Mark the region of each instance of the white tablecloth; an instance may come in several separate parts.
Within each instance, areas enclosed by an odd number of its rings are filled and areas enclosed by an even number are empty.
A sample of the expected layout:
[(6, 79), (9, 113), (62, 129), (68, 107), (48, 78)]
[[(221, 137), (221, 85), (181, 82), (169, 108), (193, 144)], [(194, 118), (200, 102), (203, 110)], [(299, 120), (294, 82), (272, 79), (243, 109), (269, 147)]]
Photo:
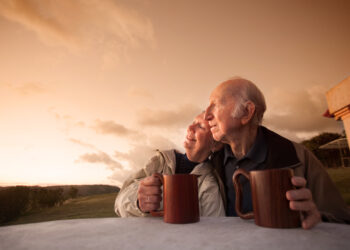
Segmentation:
[(350, 249), (350, 225), (327, 223), (321, 223), (311, 230), (295, 229), (273, 229), (256, 226), (252, 220), (246, 221), (236, 217), (230, 217), (210, 218), (202, 217), (200, 222), (191, 224), (168, 224), (163, 222), (161, 218), (114, 218), (67, 220), (0, 227), (0, 249), (181, 249), (226, 249), (266, 249), (270, 250), (279, 249), (289, 249), (293, 250), (308, 249), (325, 249), (334, 250), (339, 249), (343, 250)]

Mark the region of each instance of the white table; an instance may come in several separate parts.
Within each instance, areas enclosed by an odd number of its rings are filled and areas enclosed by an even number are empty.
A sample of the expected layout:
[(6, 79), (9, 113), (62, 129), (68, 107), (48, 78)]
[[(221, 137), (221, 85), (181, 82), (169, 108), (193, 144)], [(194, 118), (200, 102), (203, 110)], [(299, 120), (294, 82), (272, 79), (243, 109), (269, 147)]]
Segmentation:
[(200, 222), (191, 224), (168, 224), (163, 222), (161, 218), (114, 218), (67, 220), (0, 227), (0, 249), (119, 249), (201, 249), (233, 249), (237, 250), (242, 249), (289, 249), (293, 250), (308, 249), (329, 249), (334, 250), (339, 249), (343, 250), (350, 249), (350, 226), (341, 224), (321, 223), (311, 230), (295, 229), (274, 229), (259, 227), (254, 224), (253, 220), (245, 221), (236, 217), (224, 217), (216, 218), (202, 217)]

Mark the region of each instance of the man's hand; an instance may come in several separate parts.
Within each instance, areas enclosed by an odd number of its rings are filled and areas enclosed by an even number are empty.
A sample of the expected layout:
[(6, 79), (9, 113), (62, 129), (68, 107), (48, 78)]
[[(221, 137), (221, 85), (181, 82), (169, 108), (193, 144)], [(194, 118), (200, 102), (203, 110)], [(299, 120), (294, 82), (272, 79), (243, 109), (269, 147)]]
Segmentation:
[(301, 177), (293, 176), (291, 180), (293, 185), (300, 189), (286, 191), (286, 197), (290, 202), (289, 204), (291, 209), (302, 212), (302, 227), (305, 229), (309, 229), (311, 228), (321, 221), (321, 216), (319, 211), (312, 199), (312, 194), (309, 189), (305, 188), (306, 184), (305, 178)]
[(143, 179), (140, 183), (138, 190), (138, 195), (137, 195), (139, 207), (142, 212), (148, 212), (153, 211), (159, 209), (162, 198), (161, 183), (160, 179), (153, 175)]

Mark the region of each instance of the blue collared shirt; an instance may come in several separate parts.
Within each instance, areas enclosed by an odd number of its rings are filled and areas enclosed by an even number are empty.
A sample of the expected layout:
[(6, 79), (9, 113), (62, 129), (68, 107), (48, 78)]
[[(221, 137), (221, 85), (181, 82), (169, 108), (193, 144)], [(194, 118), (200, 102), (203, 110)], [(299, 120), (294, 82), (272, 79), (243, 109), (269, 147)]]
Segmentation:
[[(264, 163), (266, 159), (267, 155), (267, 144), (263, 134), (260, 127), (259, 127), (256, 139), (252, 147), (244, 157), (238, 160), (233, 153), (229, 145), (225, 145), (224, 152), (224, 181), (227, 198), (226, 216), (237, 216), (235, 208), (235, 199), (236, 197), (232, 177), (236, 169), (242, 168), (248, 171), (260, 169), (264, 169), (265, 165)], [(243, 198), (242, 205), (241, 209), (243, 213), (249, 212), (253, 210), (251, 195), (251, 190), (249, 182), (245, 178), (241, 176), (239, 179), (242, 185), (243, 189)]]

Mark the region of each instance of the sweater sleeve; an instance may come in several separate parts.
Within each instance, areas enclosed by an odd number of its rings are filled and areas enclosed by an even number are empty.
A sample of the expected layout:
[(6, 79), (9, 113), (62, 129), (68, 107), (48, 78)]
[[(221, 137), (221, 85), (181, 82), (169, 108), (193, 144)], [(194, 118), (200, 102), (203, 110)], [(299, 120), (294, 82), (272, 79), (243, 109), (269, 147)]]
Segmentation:
[(147, 213), (143, 213), (139, 208), (137, 204), (137, 194), (140, 181), (144, 178), (151, 175), (156, 172), (162, 172), (164, 167), (164, 159), (158, 154), (151, 158), (144, 168), (132, 174), (124, 183), (116, 198), (114, 206), (115, 213), (119, 216), (124, 217), (134, 217), (132, 216), (143, 217), (150, 215)]
[[(300, 145), (299, 147), (302, 147), (303, 153), (303, 160), (305, 166), (304, 175), (307, 181), (307, 188), (309, 188), (312, 193), (312, 196), (315, 203), (322, 216), (322, 220), (327, 222), (344, 223), (350, 224), (350, 211), (343, 199), (340, 193), (335, 185), (332, 181), (327, 172), (324, 168), (321, 162), (309, 151)], [(300, 148), (296, 151), (300, 152)]]
[(319, 161), (313, 154), (309, 153), (308, 156), (310, 162), (308, 171), (307, 175), (310, 188), (313, 195), (313, 198), (322, 216), (322, 220), (324, 221), (340, 223), (350, 223), (350, 212), (337, 188), (330, 178), (328, 174), (322, 165)]
[[(145, 177), (146, 177), (145, 173), (142, 169), (125, 181), (125, 182), (118, 194), (115, 201), (114, 208), (116, 214), (121, 217), (126, 217), (139, 216), (137, 217), (147, 216), (147, 214), (142, 212), (138, 207), (137, 204), (137, 193), (139, 185), (140, 180)], [(140, 178), (135, 178), (133, 177), (137, 176)]]
[(215, 216), (213, 217), (225, 216), (225, 210), (218, 184), (215, 177), (211, 173), (206, 175), (205, 174), (203, 181), (200, 183), (199, 188), (199, 194), (200, 214), (202, 216)]

